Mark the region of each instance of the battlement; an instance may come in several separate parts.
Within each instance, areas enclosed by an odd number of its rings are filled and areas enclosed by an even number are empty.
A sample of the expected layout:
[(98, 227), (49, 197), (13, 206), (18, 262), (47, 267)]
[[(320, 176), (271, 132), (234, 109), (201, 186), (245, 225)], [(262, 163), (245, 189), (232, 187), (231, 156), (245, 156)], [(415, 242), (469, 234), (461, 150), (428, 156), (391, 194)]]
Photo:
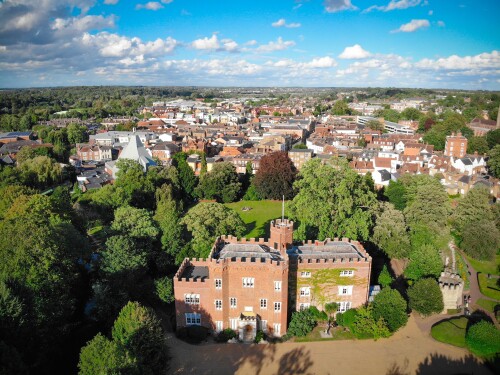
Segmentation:
[(448, 272), (442, 272), (438, 281), (439, 285), (441, 289), (454, 289), (461, 288), (463, 284), (463, 280), (461, 278), (458, 274), (456, 274)]
[(277, 220), (272, 220), (270, 224), (271, 228), (285, 227), (293, 229), (294, 222), (290, 220), (286, 219), (282, 220), (283, 219), (275, 219)]
[(345, 257), (337, 258), (334, 257), (330, 258), (299, 258), (298, 261), (299, 264), (326, 264), (330, 263), (332, 264), (347, 263), (351, 263), (354, 265), (359, 264), (366, 263), (371, 261), (371, 258), (360, 258), (362, 259), (354, 258), (349, 258)]

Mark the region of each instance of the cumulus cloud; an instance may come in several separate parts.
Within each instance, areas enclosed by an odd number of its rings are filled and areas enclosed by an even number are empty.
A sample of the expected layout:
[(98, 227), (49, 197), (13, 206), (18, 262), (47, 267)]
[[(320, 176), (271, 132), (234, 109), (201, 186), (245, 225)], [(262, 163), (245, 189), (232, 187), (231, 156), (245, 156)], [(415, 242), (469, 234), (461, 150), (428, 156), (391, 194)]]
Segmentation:
[(109, 5), (115, 5), (120, 1), (118, 0), (104, 0), (104, 4)]
[(422, 2), (422, 5), (426, 5), (426, 1), (418, 0), (392, 0), (385, 6), (379, 6), (375, 5), (371, 6), (363, 11), (365, 13), (375, 10), (383, 11), (386, 12), (394, 10), (399, 10), (417, 6), (421, 4)]
[(144, 4), (137, 4), (135, 8), (137, 10), (143, 9), (155, 11), (156, 11), (161, 9), (165, 7), (159, 2), (152, 1)]
[(268, 43), (260, 46), (256, 48), (257, 53), (258, 52), (269, 52), (285, 50), (289, 48), (290, 47), (295, 46), (296, 43), (293, 41), (283, 41), (282, 37), (278, 37), (276, 41), (271, 41)]
[(291, 23), (287, 24), (285, 19), (283, 18), (282, 18), (277, 21), (272, 23), (271, 25), (274, 27), (280, 27), (293, 28), (297, 28), (301, 26), (301, 24), (299, 23)]
[(359, 9), (351, 3), (351, 0), (324, 0), (324, 3), (325, 9), (328, 13), (341, 12), (339, 11), (350, 10), (354, 10)]
[(412, 19), (409, 23), (401, 25), (399, 29), (391, 31), (394, 32), (414, 32), (420, 29), (429, 27), (430, 25), (429, 21), (425, 19)]
[(356, 44), (350, 47), (346, 47), (343, 52), (339, 55), (339, 58), (344, 59), (363, 59), (369, 57), (371, 54), (367, 51), (362, 48), (359, 44)]
[(315, 58), (309, 62), (303, 64), (304, 67), (315, 68), (329, 68), (337, 66), (337, 65), (336, 61), (332, 58), (328, 56), (327, 56), (319, 58)]
[(116, 17), (113, 15), (108, 17), (88, 15), (81, 17), (61, 18), (57, 18), (52, 22), (51, 27), (52, 30), (61, 31), (68, 33), (79, 33), (84, 32), (90, 30), (97, 30), (115, 27), (115, 23)]
[(214, 34), (209, 38), (207, 37), (195, 40), (190, 44), (193, 49), (204, 51), (221, 51), (234, 52), (238, 52), (239, 48), (238, 43), (231, 39), (225, 39), (219, 40), (216, 34)]

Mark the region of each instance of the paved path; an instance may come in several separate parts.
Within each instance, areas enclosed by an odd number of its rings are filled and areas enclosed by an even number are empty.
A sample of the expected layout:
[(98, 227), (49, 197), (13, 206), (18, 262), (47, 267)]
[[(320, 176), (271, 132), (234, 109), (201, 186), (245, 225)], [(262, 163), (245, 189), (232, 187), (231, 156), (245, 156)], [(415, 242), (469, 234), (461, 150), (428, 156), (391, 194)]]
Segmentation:
[(369, 340), (353, 340), (300, 343), (285, 343), (276, 345), (208, 344), (193, 346), (176, 339), (172, 334), (168, 334), (172, 357), (169, 374), (221, 375), (225, 374), (262, 375), (329, 374), (408, 375), (412, 374), (425, 375), (437, 374), (442, 375), (462, 374), (487, 375), (493, 374), (479, 360), (469, 354), (467, 350), (440, 343), (431, 338), (429, 332), (423, 332), (418, 326), (415, 317), (411, 316), (407, 325), (390, 338), (377, 341)]

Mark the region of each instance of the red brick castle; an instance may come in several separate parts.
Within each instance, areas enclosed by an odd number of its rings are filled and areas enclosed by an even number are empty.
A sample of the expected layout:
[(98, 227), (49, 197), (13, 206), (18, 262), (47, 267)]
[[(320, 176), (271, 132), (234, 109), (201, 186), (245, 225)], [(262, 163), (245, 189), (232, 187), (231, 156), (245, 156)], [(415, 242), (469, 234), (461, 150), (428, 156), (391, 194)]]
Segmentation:
[(293, 222), (286, 219), (271, 221), (269, 240), (259, 239), (240, 239), (230, 236), (222, 236), (217, 239), (207, 259), (185, 259), (174, 277), (174, 284), (177, 326), (202, 325), (217, 332), (227, 328), (235, 330), (244, 341), (252, 340), (259, 329), (270, 335), (280, 336), (286, 333), (288, 313), (315, 305), (321, 310), (326, 303), (339, 302), (339, 312), (365, 304), (368, 299), (370, 281), (371, 259), (360, 243), (346, 239), (338, 240), (310, 241), (297, 245), (293, 245)]

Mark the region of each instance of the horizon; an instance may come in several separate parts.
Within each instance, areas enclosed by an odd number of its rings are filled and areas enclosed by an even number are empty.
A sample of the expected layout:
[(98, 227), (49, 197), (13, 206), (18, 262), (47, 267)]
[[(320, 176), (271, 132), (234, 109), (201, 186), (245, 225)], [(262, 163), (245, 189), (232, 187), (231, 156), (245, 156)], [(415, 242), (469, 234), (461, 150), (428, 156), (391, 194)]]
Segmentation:
[(483, 91), (500, 91), (500, 27), (494, 16), (500, 12), (500, 2), (493, 0), (451, 2), (439, 0), (290, 0), (239, 2), (168, 0), (47, 0), (40, 4), (27, 0), (5, 0), (0, 5), (0, 89), (90, 86), (205, 87), (306, 88), (384, 88)]

